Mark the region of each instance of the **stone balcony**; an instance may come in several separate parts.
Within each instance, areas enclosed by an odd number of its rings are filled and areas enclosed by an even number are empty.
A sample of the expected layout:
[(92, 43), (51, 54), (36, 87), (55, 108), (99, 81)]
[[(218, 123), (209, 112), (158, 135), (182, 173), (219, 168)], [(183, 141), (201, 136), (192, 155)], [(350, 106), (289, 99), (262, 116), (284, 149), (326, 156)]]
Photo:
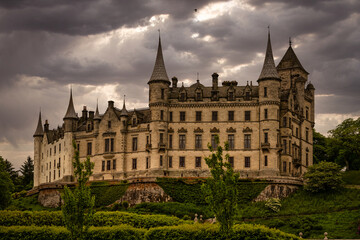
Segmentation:
[(267, 150), (267, 152), (270, 148), (270, 143), (266, 142), (262, 143), (261, 144), (261, 149), (263, 150)]
[(158, 145), (159, 153), (161, 151), (165, 151), (166, 149), (166, 144), (164, 143), (159, 143)]

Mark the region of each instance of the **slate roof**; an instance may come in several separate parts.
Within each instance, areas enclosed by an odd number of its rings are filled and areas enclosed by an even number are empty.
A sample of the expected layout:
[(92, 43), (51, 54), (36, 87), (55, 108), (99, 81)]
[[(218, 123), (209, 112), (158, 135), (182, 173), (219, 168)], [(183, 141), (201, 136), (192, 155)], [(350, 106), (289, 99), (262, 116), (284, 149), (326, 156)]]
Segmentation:
[(70, 91), (70, 98), (68, 108), (66, 113), (64, 117), (64, 119), (76, 119), (78, 118), (74, 108), (73, 100), (72, 95), (72, 88)]
[(295, 68), (299, 68), (308, 73), (303, 67), (296, 55), (293, 49), (290, 45), (285, 54), (279, 63), (277, 67), (278, 70), (282, 69)]
[(35, 132), (33, 136), (35, 137), (38, 136), (43, 136), (44, 131), (43, 130), (42, 122), (41, 117), (41, 112), (39, 112), (39, 115), (37, 127)]
[(270, 31), (268, 34), (268, 39), (266, 52), (263, 67), (261, 73), (258, 80), (267, 79), (280, 79), (280, 78), (276, 69), (272, 51), (270, 36)]
[(166, 81), (170, 83), (165, 67), (162, 51), (161, 40), (160, 35), (159, 37), (159, 41), (156, 59), (153, 71), (150, 79), (148, 83), (149, 83), (156, 80)]

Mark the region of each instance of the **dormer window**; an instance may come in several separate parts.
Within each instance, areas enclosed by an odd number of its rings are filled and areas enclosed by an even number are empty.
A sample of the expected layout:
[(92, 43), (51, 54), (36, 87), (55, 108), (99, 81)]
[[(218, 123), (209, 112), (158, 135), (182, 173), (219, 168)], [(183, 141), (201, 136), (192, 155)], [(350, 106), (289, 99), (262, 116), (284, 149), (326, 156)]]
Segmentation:
[(250, 100), (250, 92), (246, 91), (248, 92), (245, 92), (245, 100), (248, 100), (246, 101)]
[(233, 90), (229, 90), (228, 93), (228, 101), (234, 101), (235, 99), (235, 95)]
[(186, 92), (181, 92), (180, 95), (180, 101), (186, 101)]
[(134, 117), (132, 120), (132, 126), (136, 126), (137, 124), (137, 119)]
[(212, 91), (212, 95), (211, 99), (214, 101), (218, 100), (218, 92), (216, 91)]
[(201, 101), (202, 99), (202, 93), (201, 89), (196, 89), (195, 92), (195, 100), (197, 101)]

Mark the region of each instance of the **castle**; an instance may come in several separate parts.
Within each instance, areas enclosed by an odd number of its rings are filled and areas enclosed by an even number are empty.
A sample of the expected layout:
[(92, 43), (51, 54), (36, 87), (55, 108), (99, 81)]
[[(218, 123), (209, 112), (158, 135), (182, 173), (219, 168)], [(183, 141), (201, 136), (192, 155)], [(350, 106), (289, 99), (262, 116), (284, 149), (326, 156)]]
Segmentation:
[(219, 77), (217, 73), (212, 74), (212, 86), (204, 86), (198, 80), (189, 87), (178, 86), (178, 79), (174, 76), (170, 82), (165, 67), (160, 36), (154, 69), (149, 81), (149, 108), (130, 111), (126, 109), (125, 100), (122, 109), (115, 107), (113, 101), (108, 101), (108, 106), (104, 114), (100, 114), (97, 106), (95, 112), (87, 110), (84, 105), (80, 118), (74, 110), (72, 91), (62, 127), (51, 130), (46, 120), (43, 128), (40, 112), (37, 128), (34, 134), (34, 188), (44, 183), (61, 182), (70, 182), (74, 180), (72, 162), (74, 150), (72, 144), (75, 140), (81, 159), (85, 159), (88, 155), (95, 164), (91, 180), (115, 180), (162, 177), (202, 177), (209, 176), (209, 171), (204, 158), (210, 154), (206, 144), (216, 145), (215, 136), (218, 135), (221, 143), (229, 141), (229, 160), (233, 167), (242, 177), (301, 176), (309, 165), (313, 163), (314, 91), (314, 86), (308, 82), (308, 74), (296, 56), (290, 42), (289, 47), (279, 64), (275, 68), (269, 32), (264, 62), (256, 87), (250, 83), (240, 87), (236, 81), (224, 81), (219, 86)]

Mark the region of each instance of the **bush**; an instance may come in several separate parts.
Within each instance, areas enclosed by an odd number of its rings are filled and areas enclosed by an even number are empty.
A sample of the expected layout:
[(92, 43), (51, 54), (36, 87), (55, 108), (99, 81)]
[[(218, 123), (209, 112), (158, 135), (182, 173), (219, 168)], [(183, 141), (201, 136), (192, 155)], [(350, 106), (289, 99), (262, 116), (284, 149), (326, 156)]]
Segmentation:
[[(21, 227), (17, 226), (11, 227), (4, 227), (0, 228), (0, 239), (17, 240), (17, 239), (32, 240), (50, 240), (70, 239), (70, 232), (64, 227), (40, 227), (30, 226), (32, 227), (24, 226)], [(110, 239), (108, 240), (116, 239), (133, 240), (142, 239), (144, 234), (146, 230), (133, 228), (133, 227), (125, 225), (113, 227), (91, 227), (86, 238), (87, 239), (91, 240)]]
[(92, 183), (91, 190), (92, 195), (95, 195), (95, 206), (98, 207), (103, 206), (107, 206), (115, 202), (115, 201), (120, 199), (125, 193), (128, 186), (127, 184), (107, 185), (102, 185), (100, 183), (93, 185)]
[(334, 163), (330, 162), (320, 162), (319, 164), (315, 164), (309, 167), (308, 166), (308, 171), (304, 175), (305, 183), (304, 189), (311, 192), (321, 192), (325, 191), (338, 189), (343, 183), (340, 170), (341, 168), (340, 166)]
[(343, 173), (342, 178), (345, 183), (345, 184), (354, 185), (360, 185), (360, 171), (345, 171), (347, 172)]
[[(145, 235), (145, 239), (155, 239), (159, 240), (164, 239), (173, 239), (180, 240), (197, 239), (218, 240), (226, 238), (219, 233), (219, 227), (217, 224), (213, 225), (209, 224), (200, 224), (188, 225), (184, 225), (168, 227), (159, 227), (150, 229)], [(258, 225), (242, 224), (240, 225), (235, 225), (231, 234), (230, 234), (228, 239), (234, 239), (243, 240), (247, 239), (258, 240), (274, 239), (281, 240), (298, 240), (299, 238), (294, 235), (285, 233), (275, 229), (270, 229), (264, 226)]]
[(279, 198), (270, 198), (272, 199), (268, 199), (265, 204), (266, 207), (275, 212), (279, 212), (281, 207), (281, 202)]

